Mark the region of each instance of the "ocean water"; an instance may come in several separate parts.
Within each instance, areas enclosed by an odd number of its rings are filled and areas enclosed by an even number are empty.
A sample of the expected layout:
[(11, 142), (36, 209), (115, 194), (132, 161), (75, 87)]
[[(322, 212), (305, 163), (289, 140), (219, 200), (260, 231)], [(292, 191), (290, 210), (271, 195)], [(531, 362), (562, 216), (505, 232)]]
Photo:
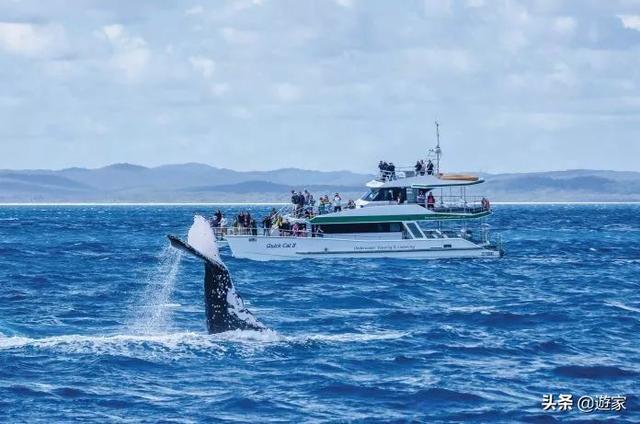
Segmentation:
[[(356, 260), (285, 262), (254, 262), (224, 258), (248, 307), (271, 331), (206, 335), (203, 312), (201, 263), (169, 249), (165, 234), (185, 235), (196, 212), (212, 215), (213, 206), (42, 206), (0, 207), (0, 422), (212, 422), (553, 422), (599, 420), (614, 422), (640, 422), (640, 205), (498, 205), (491, 220), (492, 228), (503, 235), (506, 256), (500, 260)], [(626, 411), (584, 413), (577, 410), (544, 412), (541, 406), (543, 394), (627, 396)], [(254, 216), (266, 212), (267, 206), (249, 207)], [(226, 213), (238, 212), (238, 207), (223, 207)]]

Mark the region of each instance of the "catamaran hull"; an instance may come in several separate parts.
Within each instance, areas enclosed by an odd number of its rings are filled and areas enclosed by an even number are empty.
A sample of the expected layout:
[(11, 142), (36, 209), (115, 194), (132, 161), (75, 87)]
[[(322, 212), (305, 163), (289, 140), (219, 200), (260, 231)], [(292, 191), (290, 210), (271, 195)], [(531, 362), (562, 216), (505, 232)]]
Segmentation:
[(330, 258), (391, 258), (414, 259), (471, 258), (498, 258), (502, 255), (498, 249), (482, 246), (462, 238), (424, 239), (378, 240), (355, 240), (324, 237), (299, 237), (247, 236), (234, 235), (226, 237), (233, 257), (262, 261), (279, 260), (299, 260), (307, 258), (323, 259)]

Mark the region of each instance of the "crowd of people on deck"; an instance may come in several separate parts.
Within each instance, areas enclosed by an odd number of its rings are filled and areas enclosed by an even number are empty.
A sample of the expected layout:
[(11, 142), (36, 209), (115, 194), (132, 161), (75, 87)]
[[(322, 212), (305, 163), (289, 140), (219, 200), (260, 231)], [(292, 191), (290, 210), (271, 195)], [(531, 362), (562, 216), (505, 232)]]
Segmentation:
[[(257, 235), (258, 231), (257, 222), (248, 211), (242, 211), (235, 216), (231, 225), (231, 230), (233, 234), (239, 233)], [(214, 214), (213, 219), (210, 220), (210, 224), (214, 230), (217, 229), (219, 234), (224, 235), (229, 231), (229, 224), (227, 219), (223, 215), (221, 211), (217, 210)]]
[[(312, 194), (305, 189), (303, 192), (291, 190), (291, 203), (293, 206), (293, 216), (297, 218), (312, 218), (316, 213), (315, 207), (317, 203), (317, 214), (321, 215), (323, 214), (342, 211), (343, 207), (343, 199), (337, 191), (331, 200), (327, 194), (320, 196), (317, 202), (314, 198)], [(348, 209), (352, 209), (356, 206), (354, 201), (350, 199), (344, 207)]]
[[(384, 182), (387, 181), (391, 181), (397, 179), (396, 173), (396, 169), (395, 165), (391, 162), (387, 162), (381, 160), (378, 165), (380, 177), (380, 180)], [(425, 175), (434, 175), (434, 164), (429, 158), (425, 164), (425, 160), (417, 160), (417, 161), (414, 167), (416, 177), (418, 175), (422, 176)]]
[(395, 166), (392, 162), (386, 163), (388, 162), (380, 160), (378, 166), (380, 172), (380, 176), (382, 181), (390, 181), (396, 179)]
[[(261, 229), (263, 235), (286, 235), (303, 236), (307, 230), (307, 224), (296, 220), (301, 218), (309, 219), (317, 215), (341, 211), (345, 208), (353, 209), (357, 206), (351, 198), (344, 206), (341, 195), (336, 192), (332, 199), (327, 195), (323, 195), (316, 201), (311, 193), (306, 189), (301, 192), (292, 190), (291, 195), (292, 212), (290, 217), (294, 219), (288, 219), (287, 215), (279, 212), (274, 208), (261, 220), (261, 227), (248, 211), (240, 211), (233, 219), (231, 223), (225, 218), (220, 210), (216, 211), (210, 220), (210, 224), (217, 236), (222, 236), (229, 234), (258, 235)], [(321, 232), (318, 227), (314, 232)]]
[(416, 175), (433, 175), (434, 173), (434, 166), (433, 162), (429, 159), (426, 164), (425, 164), (424, 160), (418, 160), (415, 165), (414, 167)]

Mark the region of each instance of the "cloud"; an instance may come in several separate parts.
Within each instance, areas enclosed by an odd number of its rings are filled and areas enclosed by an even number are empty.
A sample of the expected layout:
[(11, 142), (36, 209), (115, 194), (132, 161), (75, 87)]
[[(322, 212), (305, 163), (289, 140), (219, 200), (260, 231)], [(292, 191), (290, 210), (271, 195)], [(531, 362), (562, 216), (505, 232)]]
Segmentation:
[(452, 14), (452, 0), (423, 0), (423, 6), (424, 12), (427, 17), (443, 17), (448, 16)]
[(204, 7), (201, 5), (196, 5), (190, 8), (185, 11), (185, 15), (188, 16), (200, 15), (204, 13)]
[(231, 108), (230, 113), (231, 117), (238, 119), (245, 120), (250, 119), (254, 116), (253, 115), (247, 108), (239, 106), (236, 106)]
[(118, 24), (107, 25), (102, 27), (102, 31), (97, 35), (109, 42), (113, 50), (110, 62), (112, 66), (123, 74), (128, 81), (134, 81), (140, 79), (146, 69), (151, 57), (151, 51), (147, 48), (147, 43), (143, 38), (130, 35), (122, 25)]
[(189, 58), (190, 64), (194, 70), (202, 74), (203, 77), (208, 79), (212, 77), (215, 73), (216, 65), (214, 61), (208, 58), (201, 56), (193, 56)]
[(422, 48), (411, 48), (403, 51), (404, 60), (402, 64), (404, 71), (412, 75), (421, 76), (427, 76), (430, 74), (444, 73), (446, 74), (452, 72), (460, 74), (468, 73), (474, 69), (474, 62), (472, 56), (466, 50), (458, 49)]
[(575, 18), (568, 16), (562, 16), (554, 19), (554, 28), (558, 33), (567, 34), (569, 35), (574, 33), (576, 29), (577, 25)]
[(465, 5), (465, 7), (470, 8), (480, 8), (484, 6), (485, 4), (484, 0), (466, 0)]
[(0, 49), (13, 54), (34, 58), (49, 57), (64, 48), (66, 44), (66, 39), (64, 27), (58, 24), (39, 25), (27, 23), (5, 22), (0, 22)]
[(336, 4), (342, 7), (347, 8), (352, 8), (354, 5), (354, 1), (352, 0), (334, 0)]
[(225, 95), (230, 89), (229, 85), (225, 83), (216, 83), (211, 86), (211, 94), (217, 97), (221, 97)]
[(257, 40), (257, 34), (251, 31), (240, 30), (236, 28), (232, 27), (225, 27), (220, 30), (222, 36), (228, 43), (235, 44), (241, 44), (246, 45), (255, 43)]
[(624, 27), (625, 28), (640, 31), (640, 15), (617, 15), (618, 17), (621, 21)]
[[(85, 2), (84, 6), (60, 7), (65, 1), (0, 1), (0, 53), (0, 108), (12, 108), (0, 128), (0, 167), (98, 165), (114, 160), (166, 162), (208, 157), (212, 164), (234, 168), (247, 167), (246, 156), (227, 148), (229, 139), (254, 151), (266, 144), (277, 150), (295, 137), (304, 141), (301, 149), (327, 139), (328, 151), (346, 147), (337, 140), (352, 139), (366, 154), (360, 164), (348, 162), (356, 147), (340, 156), (319, 153), (311, 166), (337, 169), (352, 166), (364, 172), (369, 158), (390, 157), (398, 164), (410, 159), (425, 133), (420, 120), (440, 119), (445, 136), (460, 154), (449, 154), (450, 167), (530, 170), (540, 166), (562, 166), (562, 159), (543, 165), (525, 158), (540, 132), (538, 125), (558, 134), (547, 134), (567, 151), (586, 152), (601, 143), (623, 143), (636, 147), (640, 136), (640, 59), (637, 40), (640, 16), (630, 0), (556, 2), (552, 0), (412, 0), (399, 7), (392, 2), (353, 0), (310, 2), (266, 1), (261, 5), (251, 0), (164, 2)], [(602, 158), (604, 167), (638, 169), (637, 161), (628, 152)], [(100, 140), (88, 136), (91, 126), (81, 121), (83, 115), (99, 117), (108, 129)], [(287, 167), (294, 158), (266, 154), (259, 167)], [(197, 155), (175, 145), (183, 139), (202, 146)], [(508, 152), (498, 160), (477, 152), (493, 150)], [(507, 113), (502, 126), (486, 129), (481, 123), (499, 120)], [(388, 147), (401, 142), (408, 147), (401, 152)], [(221, 146), (226, 155), (204, 154)], [(612, 115), (609, 121), (594, 121), (593, 116)], [(27, 143), (34, 155), (19, 155)], [(219, 139), (219, 146), (199, 141)], [(78, 149), (59, 149), (61, 142)], [(556, 116), (576, 117), (564, 121)]]
[(277, 99), (283, 102), (291, 102), (299, 99), (302, 93), (300, 88), (293, 84), (284, 82), (286, 83), (278, 83), (273, 86), (273, 93)]

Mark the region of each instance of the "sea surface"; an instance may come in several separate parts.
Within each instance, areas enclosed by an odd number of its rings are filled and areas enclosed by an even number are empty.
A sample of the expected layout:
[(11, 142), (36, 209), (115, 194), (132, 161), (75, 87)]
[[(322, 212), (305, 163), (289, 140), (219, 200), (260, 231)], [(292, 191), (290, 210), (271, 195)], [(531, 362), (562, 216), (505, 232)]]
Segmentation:
[[(271, 330), (263, 333), (242, 331), (207, 336), (203, 317), (202, 264), (168, 248), (166, 233), (185, 235), (196, 212), (211, 216), (217, 206), (156, 206), (0, 206), (0, 422), (365, 422), (554, 422), (575, 421), (640, 422), (640, 205), (498, 205), (490, 221), (493, 231), (502, 235), (506, 254), (501, 260), (352, 260), (281, 262), (252, 262), (223, 256), (248, 307)], [(541, 404), (544, 394), (582, 396), (626, 396), (625, 411), (580, 412), (574, 402), (572, 411), (543, 411)], [(268, 206), (243, 206), (256, 216), (264, 215)], [(228, 215), (238, 212), (241, 206), (220, 207)]]

